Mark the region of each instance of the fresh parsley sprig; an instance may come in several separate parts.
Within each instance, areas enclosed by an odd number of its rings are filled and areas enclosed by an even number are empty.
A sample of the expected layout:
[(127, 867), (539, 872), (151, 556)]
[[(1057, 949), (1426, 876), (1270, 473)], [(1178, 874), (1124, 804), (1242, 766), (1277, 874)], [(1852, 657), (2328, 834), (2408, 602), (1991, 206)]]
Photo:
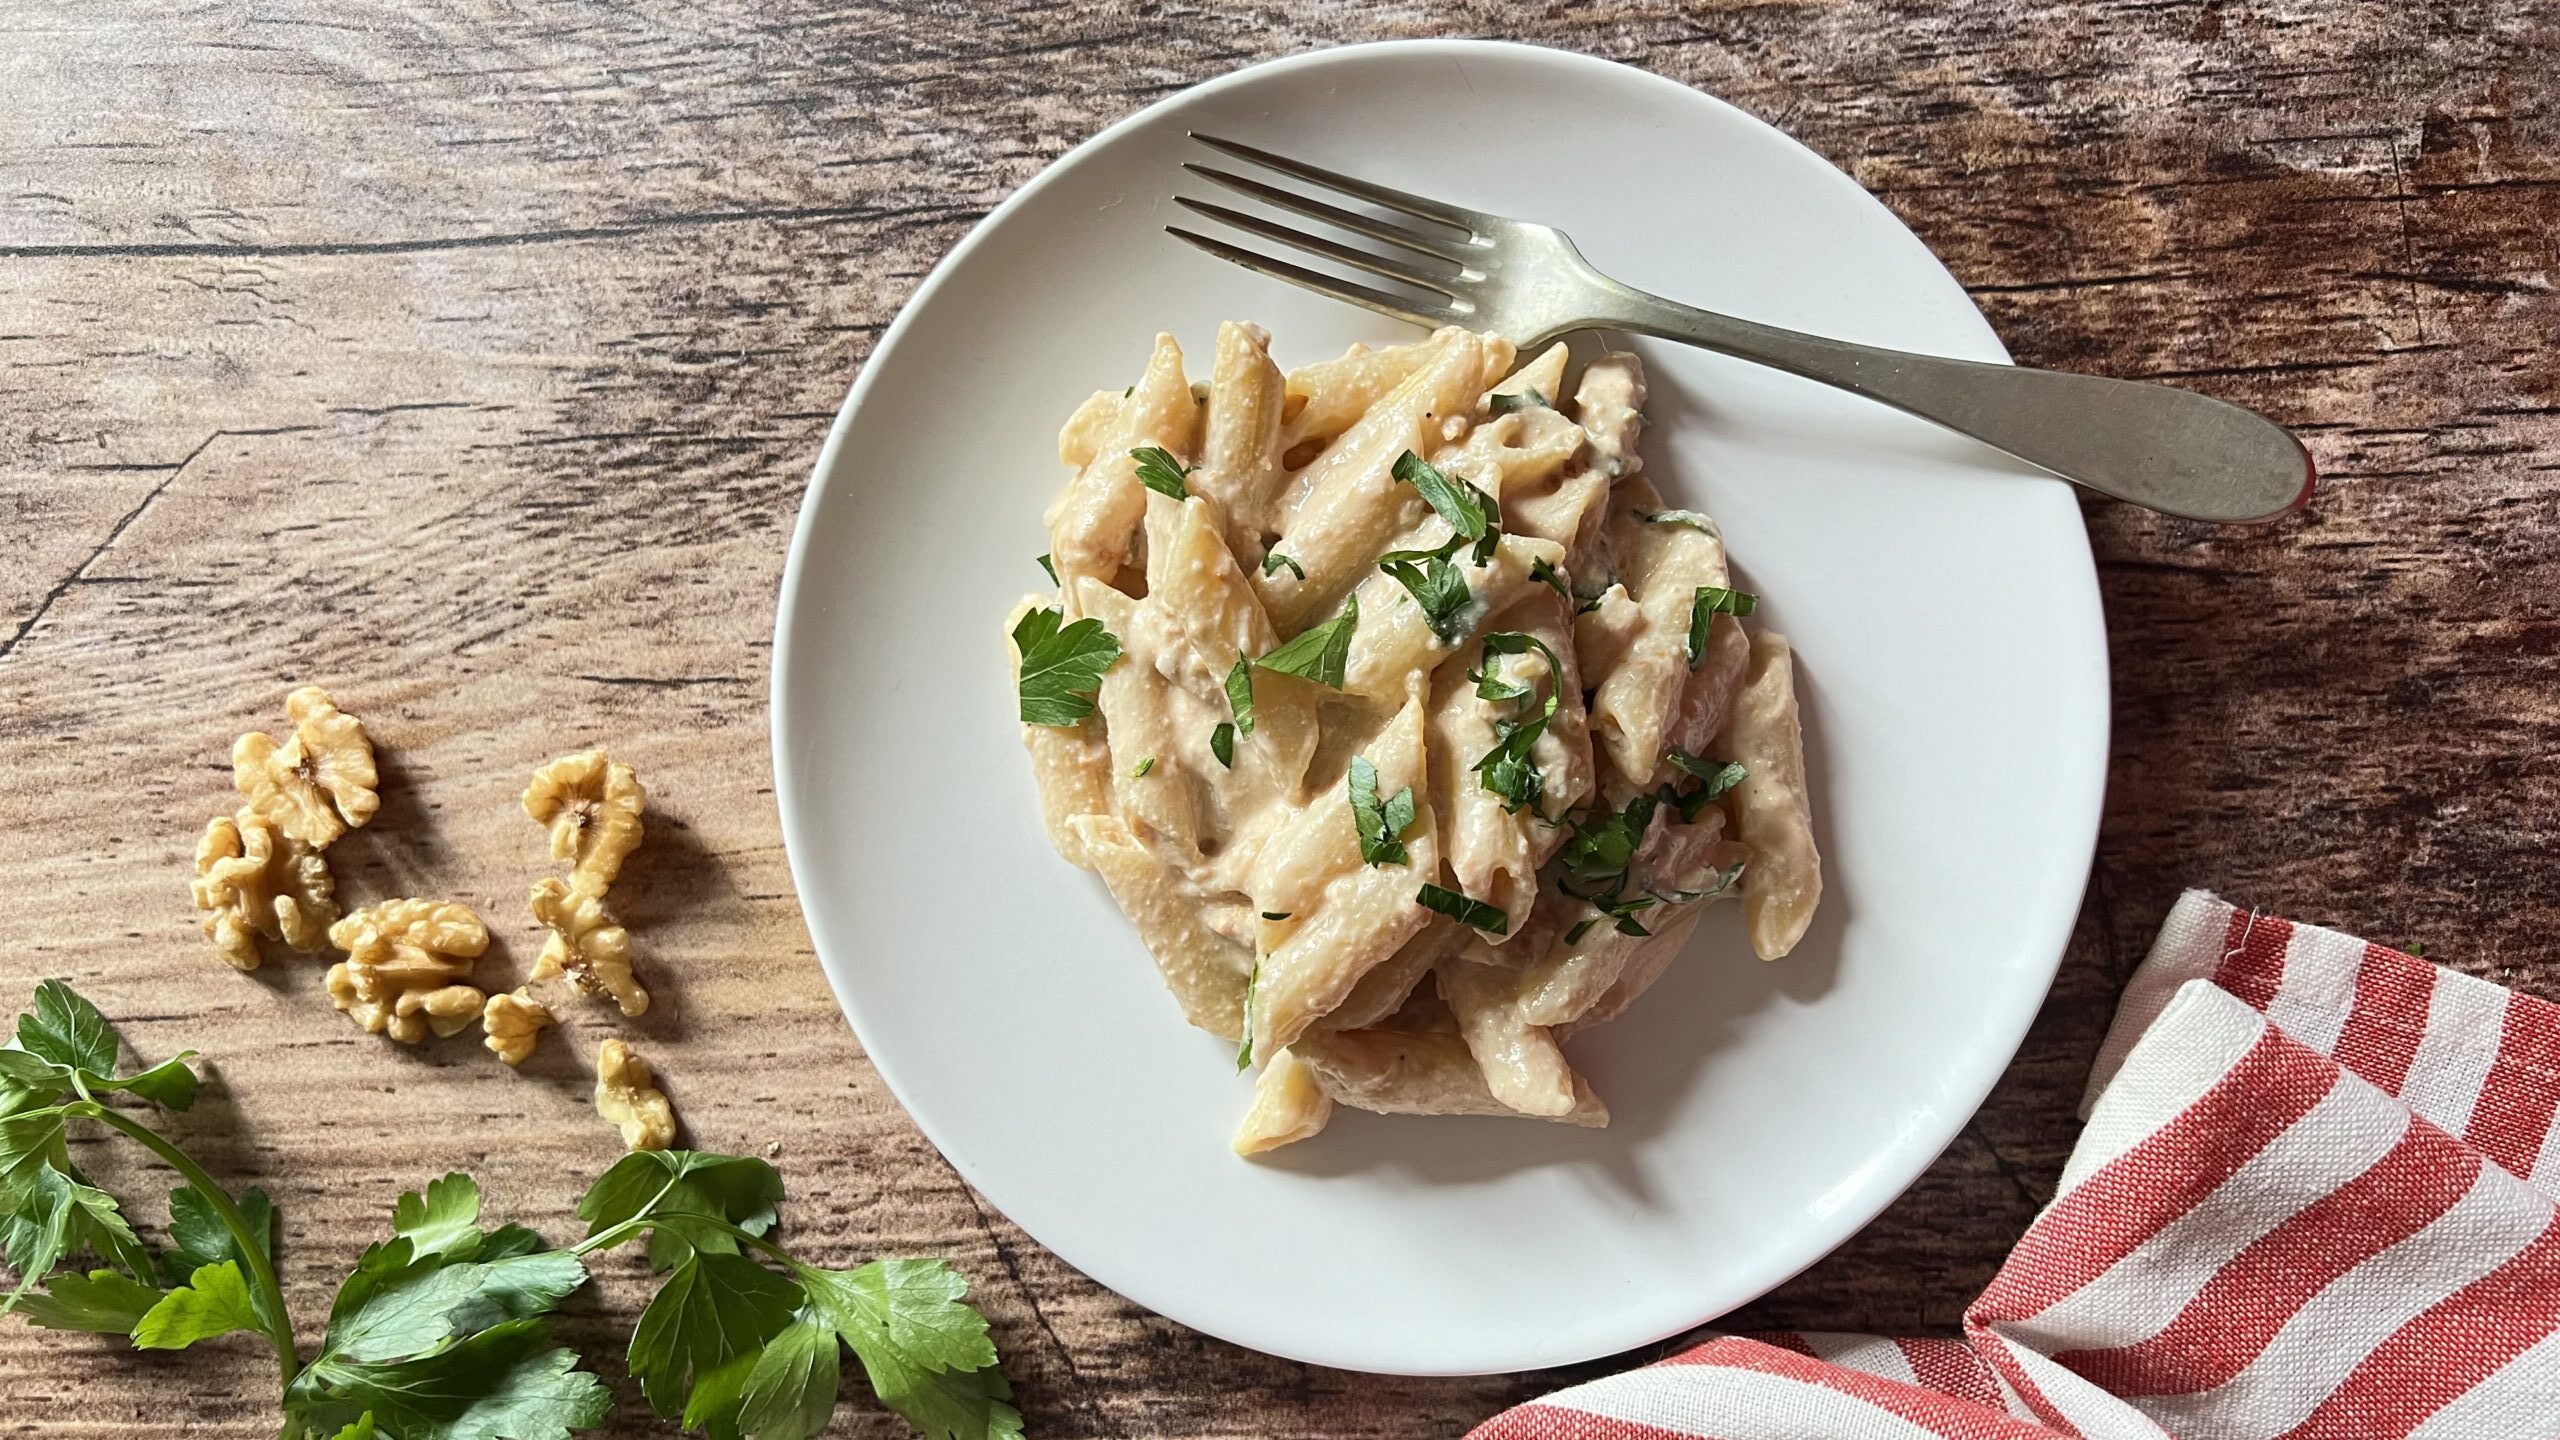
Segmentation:
[[(481, 1191), (467, 1175), (451, 1174), (397, 1200), (390, 1238), (368, 1247), (338, 1291), (318, 1353), (303, 1360), (276, 1276), (274, 1207), (255, 1189), (234, 1197), (177, 1144), (100, 1097), (124, 1094), (174, 1110), (192, 1104), (198, 1084), (185, 1056), (120, 1076), (117, 1038), (102, 1014), (61, 982), (45, 981), (0, 1057), (0, 1253), (19, 1278), (5, 1304), (40, 1326), (127, 1335), (139, 1349), (176, 1349), (239, 1332), (261, 1336), (278, 1360), (283, 1440), (558, 1440), (605, 1422), (613, 1397), (574, 1351), (554, 1342), (542, 1320), (587, 1281), (586, 1256), (646, 1237), (649, 1266), (667, 1276), (634, 1327), (628, 1366), (658, 1411), (717, 1437), (806, 1440), (825, 1427), (837, 1403), (841, 1349), (850, 1346), (879, 1398), (934, 1440), (1019, 1440), (1023, 1430), (981, 1315), (963, 1302), (963, 1281), (940, 1260), (882, 1260), (849, 1270), (827, 1270), (798, 1260), (770, 1239), (783, 1182), (765, 1161), (679, 1151), (631, 1154), (600, 1176), (578, 1208), (591, 1230), (578, 1245), (554, 1249), (521, 1225), (481, 1226)], [(97, 1122), (144, 1146), (186, 1182), (171, 1196), (167, 1249), (146, 1245), (110, 1194), (90, 1184), (69, 1158), (70, 1122)], [(102, 1263), (86, 1270), (61, 1266), (82, 1253)]]
[(1454, 536), (1448, 544), (1436, 550), (1392, 551), (1379, 556), (1379, 569), (1398, 581), (1421, 609), (1428, 625), (1444, 645), (1454, 645), (1463, 639), (1469, 627), (1469, 611), (1475, 597), (1450, 555), (1465, 541)]

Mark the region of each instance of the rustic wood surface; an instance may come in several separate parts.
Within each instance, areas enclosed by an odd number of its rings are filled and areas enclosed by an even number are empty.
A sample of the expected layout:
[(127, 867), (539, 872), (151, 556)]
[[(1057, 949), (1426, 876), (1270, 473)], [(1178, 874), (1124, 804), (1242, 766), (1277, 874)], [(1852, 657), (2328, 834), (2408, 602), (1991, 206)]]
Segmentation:
[[(2270, 410), (2309, 437), (2327, 481), (2310, 515), (2266, 530), (2222, 532), (2094, 505), (2089, 512), (2114, 637), (2115, 777), (2088, 902), (2053, 997), (2004, 1085), (1933, 1170), (1875, 1226), (1736, 1323), (1945, 1331), (2053, 1185), (2074, 1130), (2070, 1106), (2122, 979), (2183, 884), (2405, 942), (2465, 969), (2560, 998), (2560, 355), (2560, 28), (2547, 4), (2153, 0), (1533, 6), (1410, 0), (1294, 6), (867, 0), (803, 7), (730, 0), (295, 0), (162, 6), (11, 0), (0, 7), (0, 1001), (64, 975), (100, 1001), (145, 1055), (202, 1047), (221, 1081), (179, 1130), (219, 1171), (274, 1192), (285, 1214), (287, 1287), (307, 1329), (397, 1190), (451, 1165), (479, 1170), (499, 1211), (563, 1237), (582, 1181), (614, 1154), (584, 1099), (598, 1011), (515, 1077), (466, 1044), (410, 1052), (356, 1033), (329, 1009), (310, 963), (236, 975), (211, 958), (183, 901), (193, 835), (228, 795), (226, 746), (309, 679), (369, 719), (389, 758), (382, 818), (335, 853), (347, 892), (464, 898), (501, 932), (490, 972), (520, 973), (535, 947), (521, 897), (546, 862), (515, 794), (540, 759), (599, 742), (638, 765), (653, 789), (651, 838), (622, 893), (663, 1000), (637, 1029), (702, 1145), (772, 1153), (803, 1197), (788, 1220), (815, 1255), (950, 1254), (976, 1282), (1038, 1435), (1448, 1436), (1560, 1377), (1414, 1381), (1320, 1371), (1244, 1353), (1152, 1317), (1071, 1272), (966, 1190), (876, 1082), (822, 987), (786, 874), (764, 755), (766, 640), (787, 533), (810, 461), (847, 384), (917, 278), (986, 210), (1072, 143), (1149, 99), (1263, 56), (1374, 37), (1499, 33), (1619, 58), (1697, 84), (1787, 128), (1884, 198), (1968, 283), (2021, 360), (2180, 381)], [(63, 1437), (270, 1434), (271, 1375), (240, 1346), (164, 1356), (0, 1325), (0, 1425)], [(634, 1292), (618, 1271), (567, 1328), (598, 1347)], [(893, 1436), (898, 1422), (849, 1403), (834, 1434)], [(666, 1433), (628, 1403), (615, 1433)]]

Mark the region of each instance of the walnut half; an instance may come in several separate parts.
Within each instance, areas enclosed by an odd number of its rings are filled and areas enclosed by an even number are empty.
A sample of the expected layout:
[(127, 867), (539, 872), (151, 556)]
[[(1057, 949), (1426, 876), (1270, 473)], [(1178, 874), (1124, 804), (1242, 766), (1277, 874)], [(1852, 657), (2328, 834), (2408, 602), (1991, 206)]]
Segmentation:
[(602, 892), (569, 886), (556, 878), (547, 878), (533, 886), (528, 900), (535, 919), (551, 932), (531, 974), (533, 979), (565, 978), (582, 993), (610, 995), (627, 1018), (646, 1013), (652, 998), (634, 977), (630, 934), (604, 910)]
[(287, 696), (287, 710), (294, 723), (293, 736), (282, 742), (256, 730), (240, 737), (233, 749), (234, 782), (244, 799), (244, 808), (302, 844), (325, 849), (349, 828), (364, 826), (379, 809), (378, 772), (372, 748), (361, 722), (339, 710), (322, 688), (306, 685)]
[(348, 953), (348, 959), (330, 968), (327, 984), (334, 1004), (369, 1033), (386, 1033), (401, 1043), (417, 1044), (430, 1031), (443, 1038), (458, 1034), (483, 1013), (485, 994), (466, 983), (489, 938), (484, 925), (467, 907), (455, 902), (400, 899), (354, 911), (329, 929), (329, 940)]
[(614, 880), (625, 860), (641, 843), (646, 793), (633, 770), (597, 750), (570, 755), (550, 762), (535, 772), (522, 798), (527, 816), (549, 828), (554, 858), (573, 863), (573, 882), (580, 888), (600, 892)]
[(286, 835), (246, 808), (235, 817), (217, 817), (209, 823), (196, 851), (196, 877), (191, 886), (195, 906), (207, 912), (201, 926), (228, 963), (243, 971), (256, 969), (262, 961), (257, 937), (279, 940), (297, 950), (316, 951), (326, 942), (328, 927), (337, 916), (333, 881), (323, 855)]
[(598, 1055), (595, 1106), (601, 1116), (619, 1128), (628, 1150), (662, 1150), (670, 1147), (675, 1137), (675, 1121), (669, 1099), (655, 1085), (652, 1067), (622, 1040), (603, 1040)]
[(493, 994), (488, 999), (482, 1013), (485, 1046), (511, 1067), (521, 1065), (534, 1049), (542, 1032), (556, 1024), (556, 1018), (551, 1010), (521, 987), (515, 991)]

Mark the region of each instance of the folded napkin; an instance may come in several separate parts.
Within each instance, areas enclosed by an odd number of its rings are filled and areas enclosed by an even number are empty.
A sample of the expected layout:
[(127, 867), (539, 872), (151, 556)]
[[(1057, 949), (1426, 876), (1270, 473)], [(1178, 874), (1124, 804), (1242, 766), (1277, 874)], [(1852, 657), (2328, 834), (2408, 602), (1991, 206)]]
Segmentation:
[(1961, 1342), (1807, 1333), (1715, 1338), (1653, 1366), (1559, 1392), (1481, 1425), (1470, 1440), (1921, 1440), (2322, 1437), (2560, 1438), (2560, 1007), (2328, 930), (2285, 922), (2192, 891), (2180, 901), (2124, 996), (2081, 1107), (2087, 1123), (2053, 1199), (1967, 1314)]

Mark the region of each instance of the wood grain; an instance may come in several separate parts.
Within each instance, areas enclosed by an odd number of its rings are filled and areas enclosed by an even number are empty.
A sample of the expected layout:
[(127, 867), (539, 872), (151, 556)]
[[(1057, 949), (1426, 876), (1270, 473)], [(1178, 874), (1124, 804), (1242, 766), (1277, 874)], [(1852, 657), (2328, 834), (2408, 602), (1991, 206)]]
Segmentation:
[[(1734, 1323), (1944, 1331), (2051, 1188), (2074, 1132), (2069, 1109), (2121, 981), (2183, 884), (2405, 942), (2470, 971), (2559, 997), (2560, 743), (2560, 26), (2543, 0), (2311, 6), (2153, 0), (1545, 6), (1400, 0), (1299, 7), (1003, 0), (1003, 4), (291, 0), (163, 8), (20, 0), (0, 11), (0, 691), (0, 999), (60, 974), (101, 1001), (145, 1055), (201, 1046), (221, 1081), (180, 1130), (214, 1166), (280, 1200), (290, 1295), (307, 1325), (397, 1190), (450, 1165), (479, 1170), (499, 1211), (565, 1237), (579, 1184), (614, 1153), (583, 1099), (601, 1011), (512, 1078), (473, 1048), (390, 1048), (329, 1013), (309, 964), (236, 976), (210, 958), (181, 902), (193, 834), (226, 796), (225, 746), (303, 680), (325, 683), (372, 724), (390, 757), (382, 819), (336, 852), (349, 892), (464, 898), (501, 933), (491, 972), (526, 969), (536, 942), (521, 899), (545, 860), (514, 796), (541, 759), (605, 743), (650, 781), (653, 829), (622, 893), (662, 998), (638, 1030), (701, 1144), (772, 1152), (803, 1197), (789, 1220), (813, 1254), (948, 1253), (976, 1280), (1038, 1435), (1445, 1437), (1562, 1377), (1393, 1381), (1247, 1355), (1148, 1315), (1077, 1276), (974, 1198), (879, 1087), (825, 993), (792, 897), (771, 802), (762, 726), (768, 630), (787, 526), (826, 421), (900, 300), (969, 223), (1073, 142), (1145, 101), (1258, 57), (1361, 38), (1492, 33), (1591, 51), (1695, 83), (1787, 128), (1877, 193), (1950, 262), (2024, 361), (2179, 381), (2269, 410), (2306, 433), (2326, 478), (2311, 514), (2263, 531), (2220, 531), (2094, 505), (2088, 512), (2114, 635), (2115, 773), (2094, 878), (2060, 982), (2007, 1079), (1934, 1169), (1875, 1226)], [(270, 1377), (233, 1347), (166, 1357), (0, 1325), (0, 1426), (66, 1437), (271, 1434)], [(618, 1271), (566, 1327), (601, 1350), (636, 1291)], [(833, 1434), (893, 1436), (898, 1422), (848, 1404)], [(102, 1154), (100, 1169), (140, 1190), (166, 1179)], [(664, 1433), (628, 1404), (615, 1433)]]

